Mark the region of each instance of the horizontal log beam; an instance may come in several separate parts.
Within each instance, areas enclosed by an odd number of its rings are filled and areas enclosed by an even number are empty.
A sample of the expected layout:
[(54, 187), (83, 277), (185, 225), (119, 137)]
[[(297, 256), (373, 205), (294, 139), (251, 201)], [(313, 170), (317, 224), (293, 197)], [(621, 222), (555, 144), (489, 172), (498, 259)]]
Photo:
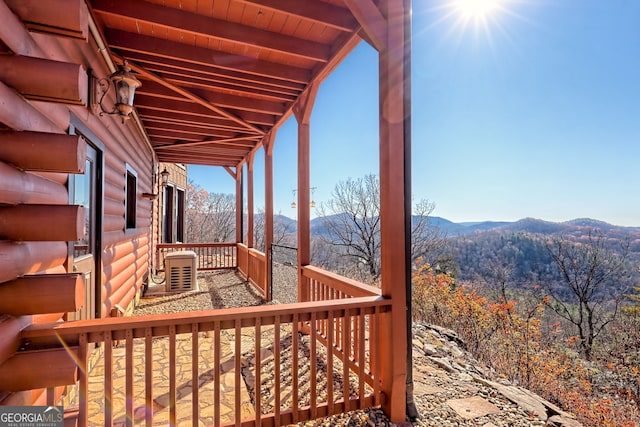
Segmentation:
[(7, 55), (0, 63), (0, 80), (9, 86), (14, 88), (27, 99), (54, 102), (75, 105), (87, 105), (88, 89), (88, 75), (81, 65), (32, 57), (16, 55)]
[(30, 0), (4, 0), (10, 9), (22, 20), (26, 28), (32, 31), (79, 39), (88, 40), (88, 19), (89, 13), (84, 0), (58, 0), (54, 1)]
[(81, 239), (85, 233), (85, 207), (76, 205), (26, 205), (0, 207), (0, 238), (15, 241), (75, 241)]
[(43, 132), (19, 131), (0, 132), (0, 160), (14, 165), (23, 170), (80, 174), (84, 173), (85, 169), (86, 149), (86, 142), (79, 135), (54, 134)]
[(73, 312), (77, 311), (84, 304), (85, 288), (84, 276), (78, 272), (70, 274), (56, 274), (28, 275), (6, 283), (0, 284), (0, 312), (16, 316), (22, 315)]
[(17, 243), (8, 241), (0, 240), (0, 283), (16, 279), (26, 274), (31, 274), (40, 272), (49, 268), (61, 265), (67, 260), (67, 244), (63, 242), (31, 242)]
[(35, 175), (18, 170), (14, 167), (0, 161), (0, 204), (9, 204), (13, 205), (22, 204), (68, 204), (68, 192), (65, 186)]
[(61, 348), (21, 352), (17, 353), (0, 366), (0, 390), (11, 391), (19, 391), (75, 384), (78, 379), (77, 366), (75, 362), (77, 349)]

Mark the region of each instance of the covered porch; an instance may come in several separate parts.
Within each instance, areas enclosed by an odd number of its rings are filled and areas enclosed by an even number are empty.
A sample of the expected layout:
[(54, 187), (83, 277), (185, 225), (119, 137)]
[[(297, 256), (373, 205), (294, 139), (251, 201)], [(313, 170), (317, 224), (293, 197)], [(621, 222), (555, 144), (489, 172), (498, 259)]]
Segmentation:
[[(50, 349), (62, 343), (61, 357), (72, 355), (78, 378), (77, 412), (71, 418), (80, 426), (90, 425), (92, 380), (99, 381), (104, 390), (104, 425), (114, 425), (121, 415), (114, 414), (114, 402), (125, 402), (124, 425), (154, 425), (164, 408), (170, 425), (193, 425), (208, 411), (207, 425), (276, 426), (379, 405), (393, 422), (405, 421), (410, 396), (410, 329), (409, 325), (411, 197), (410, 184), (410, 19), (410, 0), (315, 0), (301, 1), (227, 0), (216, 1), (68, 0), (67, 7), (88, 11), (77, 20), (86, 22), (92, 47), (98, 47), (91, 61), (110, 72), (125, 61), (143, 84), (137, 91), (130, 120), (122, 122), (130, 134), (141, 135), (153, 152), (152, 178), (143, 197), (153, 198), (159, 190), (158, 162), (193, 164), (224, 168), (236, 181), (236, 242), (232, 244), (190, 245), (179, 247), (213, 251), (205, 256), (212, 268), (236, 269), (270, 301), (270, 256), (254, 248), (254, 157), (259, 149), (265, 153), (265, 248), (273, 243), (273, 152), (278, 128), (292, 115), (298, 124), (297, 201), (297, 303), (136, 317), (105, 317), (113, 307), (109, 295), (103, 296), (103, 318), (65, 322), (33, 324), (21, 330), (19, 338), (33, 349)], [(322, 82), (362, 40), (378, 51), (380, 216), (381, 228), (381, 288), (373, 288), (311, 265), (310, 224), (310, 132), (312, 108)], [(138, 247), (150, 246), (148, 267), (156, 267), (151, 258), (170, 248), (158, 241), (152, 229), (144, 242), (130, 242), (134, 256)], [(154, 346), (161, 340), (167, 347), (167, 372), (158, 375), (153, 362)], [(250, 412), (242, 390), (241, 368), (251, 371), (255, 381)], [(55, 389), (75, 374), (62, 372), (48, 383), (47, 404), (57, 403)], [(113, 204), (104, 201), (102, 228), (121, 226)], [(233, 418), (224, 419), (220, 395), (225, 387), (233, 388)], [(21, 11), (14, 0), (0, 0), (4, 20), (15, 20)], [(74, 42), (64, 41), (52, 44), (72, 60), (82, 56)], [(119, 254), (115, 248), (103, 267), (125, 272), (131, 259), (114, 260)], [(304, 339), (307, 352), (292, 351), (289, 371), (282, 373), (280, 359), (288, 347), (298, 349)], [(95, 380), (94, 369), (96, 351), (103, 351), (103, 373)], [(125, 389), (114, 386), (114, 370), (124, 369)], [(57, 17), (56, 8), (36, 3), (45, 17)], [(190, 393), (189, 415), (178, 404), (184, 392)], [(117, 154), (126, 159), (141, 157), (138, 153), (123, 150)], [(290, 377), (290, 390), (280, 390), (282, 376)], [(246, 239), (243, 232), (245, 188), (247, 196)], [(74, 26), (64, 21), (37, 30)], [(202, 375), (207, 375), (211, 389), (200, 388)], [(319, 363), (327, 370), (325, 380), (317, 376)], [(106, 156), (106, 180), (110, 179), (110, 157)], [(104, 132), (119, 138), (119, 131), (108, 128)], [(105, 195), (115, 191), (115, 186), (105, 185)], [(347, 379), (339, 384), (326, 379), (336, 377)], [(221, 344), (225, 336), (229, 338), (228, 350)], [(28, 9), (21, 21), (31, 22)], [(159, 215), (155, 202), (150, 216)], [(127, 296), (141, 290), (126, 288)], [(19, 54), (20, 43), (9, 47)], [(5, 11), (10, 5), (17, 16)], [(234, 364), (227, 372), (225, 363)]]

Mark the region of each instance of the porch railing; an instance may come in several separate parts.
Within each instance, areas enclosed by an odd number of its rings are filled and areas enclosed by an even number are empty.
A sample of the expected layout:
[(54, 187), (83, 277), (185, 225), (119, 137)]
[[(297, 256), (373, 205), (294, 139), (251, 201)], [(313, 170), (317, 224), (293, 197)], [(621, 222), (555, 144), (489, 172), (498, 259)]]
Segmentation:
[[(377, 336), (381, 323), (390, 319), (384, 313), (391, 310), (391, 301), (375, 296), (316, 302), (127, 318), (80, 321), (51, 325), (36, 325), (25, 331), (25, 337), (33, 341), (56, 337), (68, 348), (78, 346), (77, 360), (79, 365), (79, 425), (111, 425), (121, 421), (126, 425), (152, 425), (159, 422), (171, 425), (272, 426), (294, 423), (381, 404), (379, 384), (381, 348)], [(87, 366), (94, 343), (102, 343), (104, 364), (87, 373)]]
[(246, 279), (260, 291), (266, 299), (267, 294), (267, 267), (265, 254), (254, 248), (248, 248), (245, 244), (237, 244), (238, 262), (238, 270)]
[(167, 254), (176, 251), (193, 251), (196, 253), (197, 267), (199, 271), (209, 270), (230, 269), (235, 269), (238, 265), (238, 257), (236, 247), (236, 243), (186, 243), (184, 244), (158, 244), (156, 248), (156, 267), (158, 271), (164, 271), (165, 266), (164, 261)]

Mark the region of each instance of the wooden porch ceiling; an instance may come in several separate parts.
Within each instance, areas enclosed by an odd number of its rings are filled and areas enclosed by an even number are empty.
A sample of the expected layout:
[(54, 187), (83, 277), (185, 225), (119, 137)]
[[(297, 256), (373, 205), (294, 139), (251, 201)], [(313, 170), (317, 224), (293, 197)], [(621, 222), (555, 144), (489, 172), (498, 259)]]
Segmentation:
[(323, 80), (359, 41), (360, 24), (342, 0), (87, 0), (99, 29), (115, 62), (120, 63), (126, 59), (143, 84), (136, 93), (135, 104), (136, 110), (160, 161), (233, 167), (238, 166), (260, 145), (264, 135), (287, 118), (293, 105), (313, 81)]

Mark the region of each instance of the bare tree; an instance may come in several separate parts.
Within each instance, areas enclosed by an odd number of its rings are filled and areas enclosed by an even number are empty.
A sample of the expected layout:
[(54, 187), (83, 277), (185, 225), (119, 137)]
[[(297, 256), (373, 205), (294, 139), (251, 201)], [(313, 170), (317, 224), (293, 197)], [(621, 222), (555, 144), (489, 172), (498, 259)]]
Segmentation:
[[(546, 244), (546, 248), (559, 270), (564, 287), (560, 288), (547, 284), (545, 288), (550, 298), (549, 307), (556, 313), (576, 328), (581, 352), (586, 359), (590, 360), (592, 354), (594, 341), (616, 317), (625, 281), (628, 275), (625, 268), (629, 247), (629, 240), (623, 242), (618, 254), (607, 247), (607, 240), (602, 232), (590, 230), (585, 242), (576, 243), (563, 238), (556, 238)], [(568, 291), (570, 298), (563, 297), (562, 293)]]
[[(292, 237), (294, 230), (293, 222), (288, 222), (280, 215), (274, 215), (273, 224), (273, 244), (282, 244), (291, 243)], [(268, 249), (265, 246), (265, 216), (264, 209), (260, 208), (254, 218), (254, 247), (264, 252)]]
[[(380, 185), (378, 175), (369, 174), (361, 178), (355, 179), (349, 178), (345, 181), (338, 182), (332, 193), (332, 198), (327, 202), (320, 205), (318, 212), (323, 228), (319, 237), (333, 248), (337, 259), (342, 261), (342, 265), (334, 265), (333, 268), (360, 280), (366, 277), (368, 282), (376, 282), (380, 275)], [(428, 255), (436, 246), (444, 244), (444, 237), (441, 232), (429, 227), (428, 217), (436, 207), (433, 203), (423, 199), (416, 205), (412, 223), (412, 256), (414, 260)]]
[(193, 243), (229, 242), (235, 235), (235, 198), (232, 194), (210, 193), (200, 187), (192, 182), (189, 181), (187, 195), (186, 230), (187, 241)]

